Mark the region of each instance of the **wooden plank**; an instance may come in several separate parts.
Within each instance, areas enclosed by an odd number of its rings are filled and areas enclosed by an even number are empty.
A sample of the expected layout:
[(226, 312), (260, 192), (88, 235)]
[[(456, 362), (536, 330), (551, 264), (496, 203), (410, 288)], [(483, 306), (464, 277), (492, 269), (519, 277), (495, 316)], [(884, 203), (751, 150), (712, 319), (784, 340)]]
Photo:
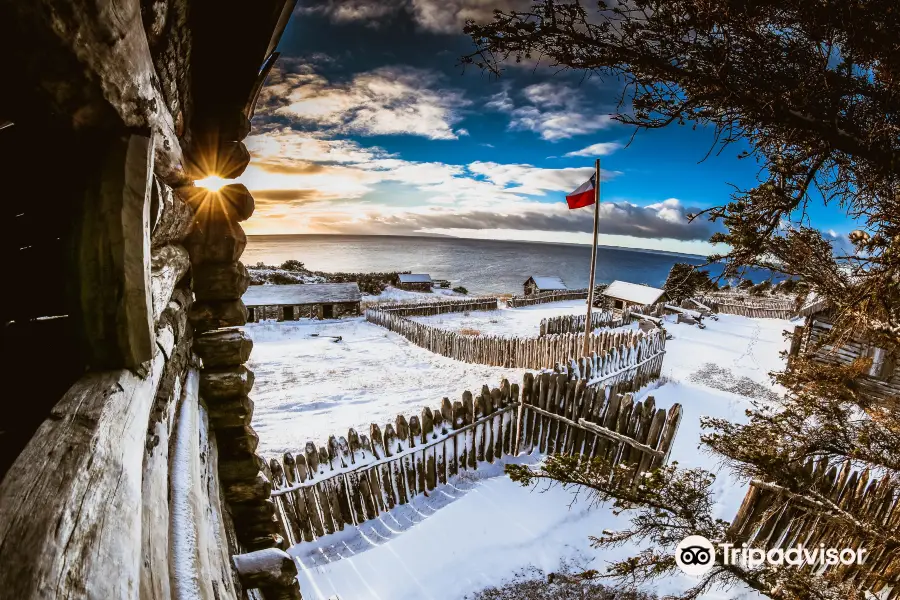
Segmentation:
[[(345, 474), (347, 482), (347, 490), (350, 503), (354, 517), (355, 524), (360, 524), (366, 520), (362, 499), (360, 476), (359, 471), (350, 471)], [(347, 451), (351, 465), (356, 465), (359, 452), (359, 437), (355, 429), (350, 428), (346, 439), (348, 444)]]
[[(401, 459), (388, 462), (388, 474), (394, 494), (396, 504), (405, 504), (407, 501), (406, 484)], [(384, 435), (386, 459), (399, 452), (403, 449), (392, 424), (388, 423), (385, 427)]]
[[(313, 536), (311, 523), (305, 495), (300, 489), (289, 494), (291, 508), (294, 510), (294, 521), (298, 524), (299, 530), (303, 540), (308, 542), (313, 540)], [(301, 482), (295, 459), (291, 453), (284, 453), (284, 471), (286, 480), (289, 486)]]
[[(436, 452), (434, 447), (428, 447), (423, 452), (422, 460), (424, 464), (424, 486), (426, 491), (432, 491), (436, 485), (437, 477)], [(421, 440), (423, 445), (428, 444), (436, 438), (434, 430), (434, 415), (429, 407), (422, 409), (421, 421), (422, 425)]]
[[(466, 468), (473, 470), (476, 468), (476, 446), (475, 433), (471, 428), (464, 431), (465, 440)], [(474, 423), (474, 406), (472, 393), (466, 390), (463, 394), (463, 399), (462, 403), (464, 411), (464, 426)]]
[[(450, 459), (449, 470), (448, 476), (455, 476), (459, 473), (460, 469), (464, 470), (467, 462), (467, 458), (465, 440), (465, 434), (456, 433), (452, 435), (453, 442), (452, 445), (453, 452)], [(465, 425), (465, 411), (461, 401), (458, 400), (453, 403), (453, 420), (452, 429), (457, 430)]]

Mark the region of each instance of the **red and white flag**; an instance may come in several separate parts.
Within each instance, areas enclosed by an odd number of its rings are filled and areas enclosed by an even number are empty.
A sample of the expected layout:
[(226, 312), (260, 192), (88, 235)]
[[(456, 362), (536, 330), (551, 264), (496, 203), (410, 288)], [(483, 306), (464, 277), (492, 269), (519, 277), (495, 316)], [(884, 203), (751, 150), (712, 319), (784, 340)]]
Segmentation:
[(595, 174), (586, 182), (580, 186), (566, 197), (567, 204), (569, 209), (575, 209), (593, 205), (595, 202)]

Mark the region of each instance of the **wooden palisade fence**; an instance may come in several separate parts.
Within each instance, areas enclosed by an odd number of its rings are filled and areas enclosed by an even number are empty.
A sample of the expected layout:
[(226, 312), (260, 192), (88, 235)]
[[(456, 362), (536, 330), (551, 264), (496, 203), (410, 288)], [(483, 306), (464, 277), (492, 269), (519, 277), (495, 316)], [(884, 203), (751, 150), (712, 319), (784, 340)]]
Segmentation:
[(322, 448), (309, 441), (301, 452), (269, 460), (277, 516), (291, 544), (308, 541), (378, 517), (381, 513), (411, 501), (419, 494), (427, 494), (460, 473), (522, 453), (540, 452), (605, 458), (614, 465), (626, 464), (633, 470), (630, 481), (636, 482), (639, 473), (662, 465), (668, 457), (681, 417), (680, 404), (667, 410), (656, 408), (653, 397), (635, 403), (631, 394), (620, 391), (635, 385), (635, 380), (604, 387), (589, 384), (589, 361), (581, 361), (581, 366), (525, 375), (522, 386), (503, 380), (498, 388), (483, 387), (476, 397), (467, 390), (457, 402), (444, 398), (439, 408), (426, 408), (408, 419), (401, 414), (384, 428), (371, 424), (368, 437), (350, 429), (346, 437), (331, 436)]
[[(540, 324), (540, 336), (572, 333), (576, 334), (585, 332), (586, 315), (562, 315), (543, 319)], [(618, 314), (605, 310), (598, 310), (591, 315), (591, 323), (594, 329), (599, 328), (617, 328), (630, 323), (631, 317), (628, 311)]]
[[(536, 369), (580, 355), (583, 348), (584, 333), (553, 335), (530, 338), (487, 336), (468, 336), (411, 320), (391, 310), (369, 308), (365, 314), (367, 320), (401, 335), (416, 345), (438, 354), (464, 362), (511, 368), (525, 368)], [(660, 368), (665, 338), (663, 330), (645, 331), (617, 331), (613, 330), (590, 336), (589, 345), (590, 352), (599, 356), (617, 369), (625, 368), (627, 364), (642, 362), (658, 354)]]
[[(832, 511), (776, 485), (753, 480), (729, 531), (738, 546), (742, 543), (767, 550), (777, 548), (786, 549), (800, 544), (812, 550), (823, 544), (825, 548), (865, 548), (869, 551), (861, 565), (838, 565), (825, 567), (829, 569), (842, 569), (842, 580), (857, 582), (859, 588), (877, 594), (889, 587), (893, 588), (885, 595), (879, 596), (884, 600), (900, 599), (900, 554), (886, 547), (874, 548), (848, 530), (847, 526), (829, 515)], [(854, 471), (849, 463), (831, 465), (824, 459), (814, 462), (811, 458), (805, 465), (805, 473), (813, 478), (816, 491), (835, 505), (839, 510), (864, 511), (887, 531), (897, 531), (900, 526), (900, 496), (895, 482), (889, 477), (878, 479), (872, 478), (869, 469)], [(821, 568), (807, 565), (803, 568)]]
[(525, 306), (569, 300), (584, 299), (586, 300), (588, 296), (588, 288), (583, 289), (541, 292), (529, 295), (513, 296), (506, 301), (509, 308), (517, 308)]
[(784, 299), (768, 298), (752, 299), (724, 296), (704, 296), (696, 299), (719, 314), (729, 314), (754, 318), (768, 318), (791, 319), (797, 312), (793, 299)]

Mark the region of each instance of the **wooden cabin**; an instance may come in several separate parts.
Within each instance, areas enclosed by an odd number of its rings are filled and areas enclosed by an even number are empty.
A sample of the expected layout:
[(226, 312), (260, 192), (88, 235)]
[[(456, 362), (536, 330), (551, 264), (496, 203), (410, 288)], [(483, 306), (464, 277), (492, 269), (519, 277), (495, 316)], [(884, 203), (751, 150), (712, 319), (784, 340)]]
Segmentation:
[(526, 296), (542, 292), (551, 291), (563, 291), (569, 289), (561, 278), (557, 276), (531, 276), (523, 283), (524, 293)]
[(248, 313), (241, 300), (250, 276), (240, 259), (247, 240), (242, 224), (253, 216), (255, 200), (243, 184), (232, 182), (213, 192), (193, 184), (213, 175), (230, 181), (242, 175), (251, 158), (245, 142), (261, 88), (279, 56), (275, 49), (296, 4), (295, 0), (216, 0), (0, 2), (0, 170), (7, 290), (0, 303), (8, 404), (0, 428), (0, 589), (6, 599), (68, 598), (126, 600), (300, 598), (295, 568), (271, 500), (273, 472), (256, 451), (260, 439), (251, 424), (253, 373), (246, 366), (253, 344), (243, 327)]
[(864, 332), (855, 333), (851, 338), (838, 348), (822, 342), (832, 327), (833, 313), (827, 302), (812, 292), (807, 298), (794, 320), (799, 323), (795, 328), (789, 353), (788, 368), (792, 357), (802, 354), (812, 355), (813, 360), (824, 364), (847, 365), (860, 358), (870, 358), (872, 362), (867, 374), (856, 381), (863, 391), (878, 400), (895, 402), (900, 396), (900, 361), (885, 349), (871, 343)]
[(616, 310), (622, 310), (655, 304), (665, 298), (665, 294), (664, 290), (640, 284), (631, 283), (617, 280), (609, 285), (602, 293), (605, 302)]
[(273, 317), (280, 321), (287, 320), (297, 320), (302, 318), (331, 319), (347, 316), (359, 316), (360, 310), (361, 292), (356, 282), (340, 283), (272, 285), (251, 285), (241, 298), (248, 310), (248, 322), (254, 322)]
[(433, 288), (434, 282), (429, 274), (399, 274), (399, 288), (410, 291), (431, 292)]

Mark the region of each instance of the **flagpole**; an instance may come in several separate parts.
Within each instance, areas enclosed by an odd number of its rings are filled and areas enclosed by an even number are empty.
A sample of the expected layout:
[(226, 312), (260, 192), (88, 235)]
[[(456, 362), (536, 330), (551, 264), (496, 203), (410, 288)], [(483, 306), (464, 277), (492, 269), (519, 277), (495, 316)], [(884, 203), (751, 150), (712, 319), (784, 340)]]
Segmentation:
[(595, 162), (594, 211), (593, 236), (590, 273), (588, 294), (586, 324), (583, 345), (582, 356), (587, 356), (589, 353), (589, 344), (590, 334), (592, 330), (591, 321), (592, 310), (594, 301), (595, 273), (598, 239), (599, 204), (600, 200), (599, 196), (600, 192), (600, 161), (598, 157)]

